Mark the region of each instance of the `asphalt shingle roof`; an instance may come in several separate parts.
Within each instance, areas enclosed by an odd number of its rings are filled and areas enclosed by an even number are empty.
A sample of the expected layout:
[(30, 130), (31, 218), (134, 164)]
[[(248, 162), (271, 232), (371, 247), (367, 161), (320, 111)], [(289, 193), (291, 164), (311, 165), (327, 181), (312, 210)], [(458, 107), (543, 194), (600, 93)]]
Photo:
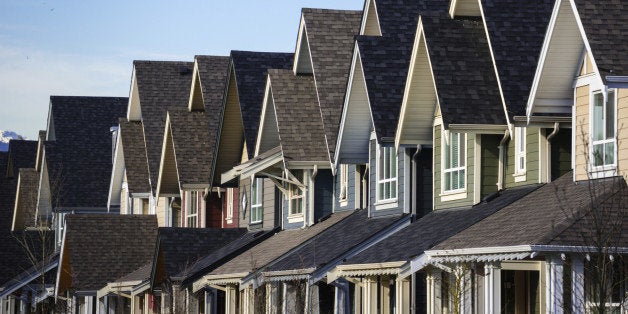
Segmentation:
[[(570, 230), (572, 226), (576, 228), (583, 225), (577, 221), (590, 212), (591, 204), (601, 204), (611, 196), (619, 192), (626, 193), (625, 180), (616, 177), (612, 178), (576, 182), (572, 181), (573, 173), (569, 172), (558, 179), (545, 185), (478, 223), (435, 246), (434, 250), (525, 245), (541, 245), (548, 244), (554, 241), (566, 245), (578, 245), (578, 242), (568, 242)], [(623, 213), (623, 226), (628, 225), (628, 210), (625, 205), (614, 209)]]
[(362, 243), (381, 231), (403, 218), (399, 216), (391, 216), (380, 218), (369, 218), (367, 210), (360, 210), (353, 213), (348, 217), (328, 228), (317, 235), (309, 242), (283, 258), (268, 268), (267, 271), (275, 271), (292, 270), (310, 268), (318, 268), (331, 262), (358, 244)]
[(301, 245), (323, 231), (344, 219), (351, 213), (349, 212), (333, 213), (328, 219), (304, 229), (283, 230), (243, 252), (234, 258), (218, 267), (209, 274), (212, 275), (224, 275), (231, 274), (250, 273), (259, 269), (262, 269), (269, 263)]
[(118, 125), (119, 118), (125, 115), (128, 99), (124, 97), (88, 97), (66, 96), (50, 96), (50, 108), (54, 123), (54, 141), (45, 143), (45, 153), (49, 176), (51, 181), (51, 189), (58, 191), (52, 194), (54, 208), (73, 207), (106, 207), (112, 170), (112, 144), (111, 127)]
[(235, 73), (235, 79), (237, 86), (237, 91), (240, 104), (245, 140), (249, 158), (253, 158), (258, 131), (263, 100), (267, 77), (267, 69), (291, 69), (293, 64), (294, 54), (290, 53), (255, 52), (243, 51), (231, 51), (231, 65)]
[(417, 220), (410, 225), (390, 236), (354, 257), (347, 260), (344, 264), (362, 264), (407, 261), (421, 254), (426, 250), (455, 234), (476, 223), (514, 202), (536, 189), (540, 185), (532, 185), (504, 190), (499, 196), (489, 202), (478, 204), (472, 207), (433, 211)]
[(290, 161), (329, 161), (328, 156), (323, 123), (321, 118), (314, 80), (311, 75), (301, 75), (295, 76), (291, 70), (284, 70), (270, 69), (268, 71), (279, 136), (284, 158)]
[(152, 260), (155, 248), (158, 227), (156, 216), (152, 215), (109, 215), (88, 214), (84, 215), (66, 215), (65, 250), (61, 259), (63, 263), (69, 262), (70, 274), (61, 274), (62, 277), (69, 275), (71, 283), (58, 284), (63, 287), (67, 284), (76, 291), (91, 291), (103, 288), (106, 284), (134, 271)]
[(159, 249), (164, 259), (165, 271), (165, 275), (169, 277), (176, 275), (195, 264), (206, 255), (239, 238), (246, 233), (246, 229), (237, 228), (231, 229), (203, 228), (159, 228), (158, 235)]
[(178, 274), (177, 277), (183, 278), (184, 282), (188, 282), (206, 274), (242, 252), (248, 249), (254, 245), (266, 239), (275, 233), (275, 228), (270, 230), (267, 230), (251, 232), (247, 232), (240, 237), (201, 258), (195, 263)]
[(23, 140), (10, 140), (9, 143), (9, 151), (8, 149), (10, 164), (12, 167), (13, 176), (17, 177), (20, 168), (31, 168), (35, 166), (35, 162), (37, 151), (38, 143), (37, 141)]
[(332, 10), (303, 8), (302, 13), (305, 22), (307, 35), (320, 107), (326, 134), (328, 148), (332, 159), (335, 148), (344, 101), (344, 96), (346, 89), (353, 54), (354, 38), (359, 32), (362, 11)]
[(542, 46), (555, 1), (551, 0), (533, 0), (529, 1), (507, 0), (482, 0), (482, 8), (495, 61), (509, 117), (525, 115), (526, 106), (539, 58)]
[(39, 173), (33, 168), (21, 168), (19, 171), (19, 184), (18, 189), (20, 190), (19, 197), (19, 208), (16, 209), (15, 215), (20, 215), (16, 219), (16, 224), (21, 222), (21, 224), (15, 226), (17, 230), (23, 230), (29, 227), (35, 227), (35, 222), (36, 206), (37, 202), (39, 181)]
[(621, 0), (603, 0), (599, 1), (583, 0), (575, 0), (577, 9), (597, 66), (604, 81), (606, 81), (606, 76), (628, 76), (628, 58), (622, 57), (628, 55), (628, 2)]
[(506, 119), (483, 23), (477, 19), (453, 19), (445, 15), (421, 15), (422, 23), (440, 105), (443, 121), (446, 127), (450, 124), (506, 124)]
[(149, 183), (149, 176), (144, 135), (141, 122), (135, 121), (129, 121), (125, 118), (119, 119), (119, 134), (122, 143), (127, 181), (129, 193), (150, 193), (151, 189)]
[(416, 31), (419, 13), (436, 12), (448, 12), (450, 0), (422, 0), (418, 1), (414, 0), (375, 0), (378, 18), (381, 31), (383, 36), (388, 37), (395, 37), (399, 40), (411, 42), (414, 38), (412, 37)]
[(187, 108), (189, 99), (192, 80), (193, 62), (165, 61), (133, 61), (140, 103), (149, 174), (152, 190), (156, 187), (158, 176), (163, 138), (167, 111), (176, 108)]

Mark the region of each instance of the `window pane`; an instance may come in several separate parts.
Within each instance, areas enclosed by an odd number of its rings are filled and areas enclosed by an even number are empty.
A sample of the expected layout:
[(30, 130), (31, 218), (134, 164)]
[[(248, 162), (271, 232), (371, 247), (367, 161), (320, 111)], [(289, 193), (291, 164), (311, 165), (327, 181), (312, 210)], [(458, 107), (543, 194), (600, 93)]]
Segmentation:
[(605, 148), (604, 164), (607, 165), (609, 165), (614, 164), (615, 146), (614, 142), (612, 142), (604, 144)]
[(396, 179), (395, 181), (391, 181), (390, 186), (391, 184), (391, 189), (390, 198), (395, 198), (397, 195), (396, 186), (396, 182), (397, 184)]
[(465, 166), (465, 165), (466, 159), (465, 161), (466, 155), (466, 142), (465, 144), (466, 137), (462, 134), (458, 133), (460, 146), (459, 150), (459, 154), (460, 166)]
[(458, 164), (459, 158), (458, 159), (459, 150), (459, 146), (458, 148), (459, 142), (459, 137), (457, 133), (451, 133), (450, 135), (451, 155), (451, 168), (455, 168), (458, 167), (459, 162)]
[(378, 183), (378, 194), (380, 199), (384, 199), (385, 198), (384, 195), (384, 183), (380, 183), (379, 185)]
[(604, 126), (603, 128), (604, 122), (604, 111), (603, 96), (600, 92), (594, 95), (593, 119), (593, 135), (592, 133), (593, 140), (600, 140), (604, 139)]
[(383, 199), (387, 199), (390, 198), (390, 184), (391, 183), (388, 182), (384, 183), (384, 188)]
[(390, 162), (391, 168), (391, 178), (396, 178), (397, 174), (397, 159), (396, 152), (395, 148), (390, 148), (391, 154)]
[(445, 173), (444, 176), (444, 189), (447, 190), (451, 190), (451, 173)]
[(459, 188), (464, 188), (465, 184), (465, 170), (463, 169), (459, 171)]
[(606, 127), (606, 139), (612, 139), (614, 136), (614, 131), (615, 119), (614, 115), (615, 111), (615, 95), (614, 91), (609, 91), (608, 93), (606, 109), (605, 123)]
[(599, 166), (603, 165), (603, 144), (595, 144), (597, 145), (593, 145), (593, 157), (592, 155), (593, 161), (593, 165), (595, 166)]
[(444, 141), (444, 146), (445, 146), (443, 151), (444, 153), (444, 169), (448, 169), (451, 168), (451, 141), (449, 145), (445, 142)]
[(378, 169), (378, 177), (380, 180), (384, 178), (385, 159), (385, 157), (384, 148), (380, 148), (379, 151), (379, 157), (378, 164), (379, 162)]
[(452, 171), (452, 180), (451, 178), (452, 184), (452, 190), (458, 189), (459, 188), (458, 183), (459, 177), (458, 179), (459, 173), (458, 171), (454, 171), (453, 173)]

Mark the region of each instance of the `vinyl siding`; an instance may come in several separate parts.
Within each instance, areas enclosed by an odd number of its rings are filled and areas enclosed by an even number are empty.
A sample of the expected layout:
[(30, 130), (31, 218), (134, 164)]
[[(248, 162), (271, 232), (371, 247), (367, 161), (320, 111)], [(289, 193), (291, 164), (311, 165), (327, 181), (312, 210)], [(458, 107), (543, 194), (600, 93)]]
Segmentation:
[(340, 167), (338, 167), (336, 174), (334, 177), (334, 195), (333, 199), (334, 205), (334, 211), (338, 211), (351, 210), (356, 209), (356, 169), (356, 164), (350, 164), (347, 166), (348, 170), (348, 176), (347, 197), (345, 202), (340, 203)]
[[(392, 205), (386, 203), (381, 205), (377, 204), (377, 150), (378, 146), (376, 140), (370, 140), (370, 167), (369, 178), (370, 182), (369, 187), (369, 206), (370, 216), (374, 217), (404, 213), (404, 207), (405, 191), (404, 187), (405, 171), (405, 162), (407, 155), (405, 148), (399, 148), (397, 155), (397, 201)], [(387, 207), (391, 205), (392, 207), (383, 209), (380, 207)]]
[[(304, 197), (303, 220), (298, 221), (290, 223), (288, 218), (290, 210), (289, 207), (289, 200), (287, 195), (282, 194), (282, 213), (283, 229), (292, 229), (299, 228), (303, 227), (304, 223), (303, 221), (308, 218), (308, 212), (310, 204), (309, 203), (310, 199), (309, 195), (310, 191), (310, 186), (307, 186)], [(307, 185), (309, 181), (309, 177), (308, 170), (304, 170), (303, 177), (303, 182)]]
[(589, 86), (576, 87), (575, 114), (575, 126), (572, 127), (575, 133), (574, 153), (575, 163), (575, 167), (574, 171), (576, 180), (585, 180), (588, 178), (587, 171), (588, 167), (587, 163), (588, 157), (587, 155), (589, 150), (587, 146), (589, 142)]
[(333, 177), (330, 169), (319, 170), (315, 179), (314, 196), (314, 206), (315, 210), (314, 217), (315, 221), (332, 213), (334, 198), (333, 193), (334, 183), (334, 177)]
[[(559, 131), (551, 141), (551, 179), (554, 180), (571, 170), (571, 146), (572, 136), (571, 129), (560, 129)], [(546, 134), (550, 134), (552, 130), (550, 129), (546, 129)]]
[[(164, 197), (160, 197), (162, 198), (159, 198), (158, 202), (155, 207), (155, 213), (157, 217), (159, 227), (164, 227), (167, 225), (166, 218), (166, 209), (168, 205), (168, 199)], [(139, 206), (141, 206), (141, 202), (140, 201)]]
[(221, 174), (230, 170), (240, 162), (242, 150), (244, 142), (244, 135), (241, 112), (235, 79), (235, 74), (232, 70), (228, 89), (223, 121), (223, 125), (218, 148), (218, 152), (216, 160), (216, 167), (214, 173), (214, 183), (215, 185), (220, 183)]
[(275, 227), (275, 211), (279, 209), (275, 209), (275, 192), (276, 188), (274, 183), (269, 179), (263, 179), (263, 200), (262, 198), (263, 205), (263, 218), (262, 227), (265, 229), (271, 229)]
[(539, 183), (539, 170), (540, 165), (539, 160), (539, 143), (540, 129), (533, 127), (526, 127), (526, 162), (525, 181), (515, 182), (515, 168), (516, 164), (515, 151), (515, 139), (511, 138), (508, 143), (508, 146), (506, 160), (507, 165), (505, 179), (505, 187), (507, 188)]
[(481, 189), (480, 194), (482, 198), (497, 191), (497, 184), (499, 172), (499, 145), (502, 135), (481, 135), (481, 163), (480, 167), (481, 171)]
[(474, 177), (474, 136), (467, 134), (466, 149), (466, 197), (458, 200), (442, 201), (441, 196), (442, 191), (441, 184), (442, 180), (441, 161), (441, 125), (434, 126), (434, 199), (434, 209), (436, 210), (440, 209), (453, 208), (473, 205)]
[(250, 220), (251, 196), (251, 183), (250, 178), (240, 178), (239, 196), (240, 195), (238, 199), (240, 200), (244, 197), (246, 197), (246, 208), (239, 207), (241, 208), (238, 214), (239, 228), (248, 228)]

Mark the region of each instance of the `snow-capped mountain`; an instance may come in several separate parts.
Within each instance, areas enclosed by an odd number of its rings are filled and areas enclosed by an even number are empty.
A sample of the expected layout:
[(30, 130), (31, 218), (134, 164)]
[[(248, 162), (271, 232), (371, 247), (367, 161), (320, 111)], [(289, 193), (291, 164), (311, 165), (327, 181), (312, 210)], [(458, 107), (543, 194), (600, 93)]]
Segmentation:
[(0, 130), (0, 151), (8, 151), (9, 145), (9, 141), (12, 139), (24, 139), (24, 137), (14, 132), (10, 131), (6, 131)]

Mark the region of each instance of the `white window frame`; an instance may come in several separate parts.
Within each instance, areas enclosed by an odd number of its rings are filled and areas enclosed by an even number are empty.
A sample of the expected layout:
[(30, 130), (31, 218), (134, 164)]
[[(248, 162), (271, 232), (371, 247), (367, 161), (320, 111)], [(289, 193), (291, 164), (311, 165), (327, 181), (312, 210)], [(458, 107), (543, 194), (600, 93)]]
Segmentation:
[(263, 219), (263, 178), (252, 178), (251, 182), (251, 201), (250, 224), (261, 223)]
[[(589, 149), (589, 165), (592, 172), (597, 172), (611, 170), (615, 170), (617, 163), (617, 95), (618, 93), (616, 89), (608, 89), (606, 96), (606, 101), (603, 105), (603, 116), (602, 120), (603, 136), (603, 140), (595, 140), (594, 137), (595, 128), (594, 111), (596, 99), (596, 96), (601, 95), (604, 100), (604, 90), (595, 90), (590, 93), (590, 109), (589, 138), (590, 142)], [(604, 160), (601, 165), (595, 165), (595, 146), (602, 145), (603, 149), (609, 144), (613, 145), (613, 163), (606, 163)], [(613, 135), (611, 139), (607, 138), (607, 108), (610, 99), (614, 104), (612, 122), (613, 124)]]
[[(467, 173), (466, 169), (467, 163), (467, 138), (466, 133), (460, 133), (450, 132), (447, 139), (444, 131), (443, 133), (441, 147), (441, 188), (442, 194), (449, 194), (460, 193), (466, 191), (467, 181), (466, 177)], [(459, 167), (446, 168), (445, 162), (446, 164), (447, 155), (452, 153), (450, 144), (454, 136), (458, 136), (458, 161)], [(458, 176), (462, 172), (464, 178), (464, 182), (463, 186), (453, 189), (447, 187), (445, 183), (446, 176), (455, 172), (458, 172)], [(464, 149), (460, 149), (460, 143), (464, 143)], [(464, 161), (464, 165), (460, 166), (460, 161)]]
[[(289, 184), (288, 193), (289, 212), (289, 216), (302, 216), (304, 212), (305, 202), (305, 190), (301, 187), (295, 184)], [(295, 170), (294, 176), (297, 181), (302, 182), (304, 181), (305, 174), (303, 170)], [(297, 208), (296, 203), (297, 205), (300, 199), (300, 208)]]
[[(399, 177), (398, 168), (398, 157), (395, 147), (385, 147), (378, 144), (376, 158), (376, 172), (377, 188), (376, 192), (378, 204), (384, 203), (395, 202), (398, 196), (398, 175)], [(387, 193), (381, 192), (386, 189), (386, 185), (389, 185), (389, 195), (381, 195)], [(394, 170), (394, 177), (391, 173), (391, 170)], [(394, 158), (391, 158), (391, 153), (393, 154)], [(394, 187), (394, 193), (391, 191)], [(382, 168), (383, 166), (387, 168)]]
[(348, 164), (341, 164), (340, 167), (340, 187), (339, 198), (340, 202), (347, 202), (348, 198), (348, 175), (349, 169)]
[[(186, 216), (186, 227), (191, 228), (195, 228), (199, 227), (198, 220), (199, 207), (198, 195), (198, 191), (187, 191), (186, 208), (185, 212)], [(194, 209), (194, 211), (191, 210)]]
[(234, 209), (234, 189), (232, 188), (227, 188), (226, 191), (226, 201), (227, 205), (226, 212), (225, 216), (228, 223), (231, 223), (233, 219)]
[(515, 127), (515, 175), (522, 175), (526, 173), (526, 166), (527, 160), (526, 156), (527, 136), (526, 134), (528, 130), (524, 127)]

